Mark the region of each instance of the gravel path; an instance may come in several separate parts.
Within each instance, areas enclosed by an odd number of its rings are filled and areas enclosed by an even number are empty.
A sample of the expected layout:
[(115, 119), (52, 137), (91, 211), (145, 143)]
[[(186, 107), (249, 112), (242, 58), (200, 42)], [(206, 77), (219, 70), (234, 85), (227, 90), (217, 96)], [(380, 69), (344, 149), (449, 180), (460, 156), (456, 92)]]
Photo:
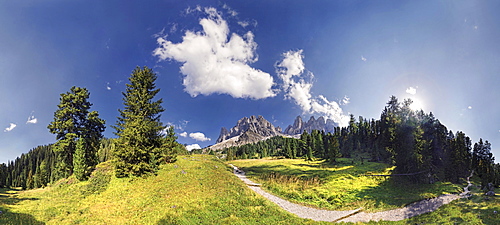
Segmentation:
[(447, 204), (454, 200), (469, 196), (471, 192), (467, 189), (472, 185), (467, 177), (468, 186), (464, 188), (464, 192), (459, 195), (447, 194), (431, 199), (416, 202), (402, 208), (387, 211), (372, 213), (361, 212), (362, 209), (344, 211), (322, 210), (304, 206), (293, 203), (271, 194), (261, 189), (259, 184), (253, 182), (246, 177), (245, 172), (230, 164), (234, 169), (234, 174), (242, 180), (251, 189), (275, 203), (287, 211), (296, 215), (302, 218), (311, 219), (317, 221), (340, 222), (364, 222), (384, 220), (389, 221), (398, 221), (422, 214), (434, 211), (444, 204)]

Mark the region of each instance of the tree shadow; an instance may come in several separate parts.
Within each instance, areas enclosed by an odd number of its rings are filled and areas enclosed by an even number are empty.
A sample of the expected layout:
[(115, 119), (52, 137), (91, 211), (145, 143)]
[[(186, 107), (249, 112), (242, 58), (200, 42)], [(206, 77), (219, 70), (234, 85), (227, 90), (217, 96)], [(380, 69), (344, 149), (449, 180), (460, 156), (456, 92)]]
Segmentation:
[(240, 168), (243, 170), (250, 176), (260, 176), (265, 174), (274, 173), (278, 173), (284, 175), (298, 175), (308, 177), (316, 173), (318, 171), (313, 171), (303, 170), (296, 168), (290, 168), (286, 166), (280, 165), (268, 165), (265, 164), (261, 165), (257, 165), (245, 167)]
[(421, 211), (430, 204), (441, 204), (440, 199), (432, 198), (440, 196), (440, 193), (435, 196), (426, 194), (432, 189), (432, 184), (416, 184), (404, 178), (396, 177), (378, 177), (375, 179), (384, 179), (379, 185), (362, 189), (355, 194), (356, 198), (366, 200), (371, 203), (374, 208), (384, 207), (397, 208), (408, 206), (414, 206), (414, 211), (407, 212), (412, 215)]
[(31, 214), (19, 213), (13, 212), (9, 210), (9, 205), (14, 205), (22, 201), (31, 200), (39, 200), (36, 198), (19, 198), (14, 195), (17, 190), (14, 189), (0, 188), (0, 224), (29, 224), (38, 225), (46, 223), (36, 220)]
[(15, 196), (15, 195), (19, 190), (7, 188), (0, 188), (0, 203), (3, 205), (13, 205), (19, 203), (19, 202), (28, 200), (31, 201), (40, 200), (37, 198), (20, 198)]
[[(294, 176), (304, 178), (312, 178), (316, 177), (324, 181), (328, 180), (332, 175), (332, 174), (336, 174), (340, 176), (347, 174), (354, 176), (358, 176), (366, 173), (366, 171), (362, 169), (359, 169), (352, 165), (348, 164), (341, 163), (337, 164), (332, 164), (326, 161), (320, 163), (310, 164), (305, 163), (295, 164), (293, 168), (288, 166), (282, 165), (273, 165), (265, 164), (249, 166), (239, 168), (247, 172), (247, 176), (264, 176), (270, 173), (278, 173), (282, 175), (290, 176)], [(304, 169), (306, 168), (312, 168), (310, 169)]]

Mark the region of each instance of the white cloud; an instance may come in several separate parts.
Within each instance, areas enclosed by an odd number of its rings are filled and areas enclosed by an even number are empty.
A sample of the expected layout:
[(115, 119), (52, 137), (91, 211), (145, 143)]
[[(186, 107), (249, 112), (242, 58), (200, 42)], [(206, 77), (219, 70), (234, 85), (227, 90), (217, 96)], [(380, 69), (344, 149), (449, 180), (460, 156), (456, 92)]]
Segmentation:
[(361, 56), (361, 60), (363, 61), (367, 61), (367, 59), (363, 56)]
[(470, 106), (466, 107), (470, 110), (472, 109), (472, 106)]
[(200, 5), (198, 5), (194, 8), (188, 7), (185, 11), (186, 14), (190, 14), (194, 12), (202, 12), (202, 9)]
[(188, 124), (190, 122), (186, 120), (181, 120), (180, 122), (179, 120), (177, 124), (175, 124), (171, 122), (167, 122), (166, 125), (169, 126), (173, 126), (175, 130), (176, 129), (177, 129), (181, 131), (185, 131), (184, 130)]
[[(227, 94), (235, 98), (242, 98), (261, 99), (277, 95), (272, 88), (274, 84), (273, 78), (270, 74), (251, 67), (249, 64), (256, 62), (259, 59), (255, 52), (258, 44), (254, 41), (254, 34), (250, 31), (242, 36), (234, 33), (230, 34), (228, 23), (224, 20), (219, 12), (214, 8), (204, 8), (204, 13), (209, 16), (198, 21), (203, 31), (186, 31), (180, 43), (173, 43), (167, 39), (167, 36), (157, 38), (158, 47), (153, 51), (153, 55), (158, 57), (160, 61), (167, 60), (173, 60), (183, 63), (179, 71), (184, 75), (183, 82), (186, 92), (195, 97), (200, 94), (204, 95), (208, 95), (216, 93), (221, 94)], [(201, 7), (196, 7), (195, 11), (201, 11)], [(185, 12), (193, 12), (191, 8)]]
[(237, 12), (230, 7), (226, 4), (224, 4), (223, 7), (223, 9), (226, 9), (230, 15), (234, 17), (238, 15), (238, 12)]
[(180, 133), (179, 136), (183, 137), (187, 137), (188, 136), (187, 132), (182, 132), (184, 133)]
[(244, 28), (246, 28), (249, 24), (249, 22), (243, 21), (239, 21), (238, 24)]
[(190, 145), (186, 145), (186, 149), (189, 151), (191, 151), (195, 149), (201, 149), (200, 145), (196, 144), (192, 144)]
[(17, 125), (13, 123), (10, 123), (10, 126), (6, 128), (5, 128), (4, 132), (9, 132), (13, 130)]
[(350, 103), (350, 98), (348, 96), (344, 96), (344, 98), (340, 101), (340, 105), (346, 105)]
[(109, 84), (111, 83), (107, 82), (106, 88), (107, 90), (111, 90), (112, 89)]
[(248, 27), (249, 26), (257, 27), (258, 23), (256, 20), (248, 20), (246, 21), (238, 21), (237, 24), (244, 28)]
[(417, 91), (416, 88), (412, 87), (410, 87), (406, 89), (406, 93), (413, 95), (415, 95)]
[(36, 124), (37, 122), (37, 118), (34, 117), (34, 115), (30, 115), (32, 116), (28, 117), (28, 119), (26, 123), (26, 124), (30, 124), (28, 123), (32, 124)]
[(200, 132), (194, 132), (196, 133), (191, 133), (190, 132), (189, 137), (195, 140), (204, 142), (205, 141), (210, 141), (211, 139), (205, 136), (206, 135)]
[[(312, 81), (314, 76), (311, 72), (306, 71), (303, 59), (302, 50), (296, 51), (289, 51), (283, 54), (283, 59), (276, 63), (276, 72), (283, 82), (282, 88), (285, 93), (285, 99), (290, 99), (301, 108), (304, 113), (319, 113), (333, 120), (341, 126), (347, 126), (349, 120), (348, 116), (344, 114), (338, 103), (334, 101), (330, 101), (322, 95), (315, 97), (311, 96)], [(346, 95), (342, 101), (345, 104), (349, 103), (349, 99)]]
[[(171, 27), (169, 31), (171, 33), (175, 33), (176, 32), (178, 28), (176, 27), (178, 26), (175, 22)], [(162, 30), (161, 32), (163, 35), (164, 30)]]

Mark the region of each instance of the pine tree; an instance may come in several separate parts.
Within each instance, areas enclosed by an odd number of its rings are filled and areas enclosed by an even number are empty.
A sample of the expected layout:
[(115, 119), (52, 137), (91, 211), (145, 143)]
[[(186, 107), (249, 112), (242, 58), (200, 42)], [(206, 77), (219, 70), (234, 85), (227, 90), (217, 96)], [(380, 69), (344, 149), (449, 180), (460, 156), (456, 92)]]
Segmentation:
[(47, 184), (49, 180), (49, 173), (47, 169), (47, 165), (46, 160), (43, 160), (40, 164), (36, 172), (35, 177), (36, 177), (35, 182), (35, 184), (36, 182), (38, 187), (45, 187)]
[(88, 157), (86, 153), (86, 146), (85, 139), (81, 138), (79, 138), (76, 143), (76, 147), (74, 155), (73, 160), (74, 173), (77, 179), (81, 181), (86, 180), (90, 174), (90, 168), (87, 164), (86, 159)]
[[(76, 142), (79, 137), (83, 138), (92, 143), (86, 151), (93, 152), (97, 151), (96, 145), (102, 137), (102, 133), (105, 129), (105, 121), (99, 118), (98, 112), (94, 111), (89, 111), (92, 105), (88, 100), (90, 95), (87, 89), (73, 86), (69, 92), (61, 94), (60, 103), (58, 106), (58, 110), (54, 112), (54, 120), (48, 126), (49, 131), (56, 135), (57, 142), (54, 147), (54, 151), (57, 156), (56, 173), (52, 175), (57, 179), (67, 177), (73, 173), (73, 156), (75, 152)], [(90, 158), (87, 161), (88, 166), (94, 167), (97, 163), (93, 154), (88, 154)]]
[(29, 170), (26, 180), (26, 185), (25, 189), (33, 189), (34, 187), (34, 182), (32, 170)]
[(164, 144), (162, 148), (158, 148), (159, 152), (156, 153), (159, 161), (161, 163), (171, 163), (175, 161), (176, 159), (175, 157), (178, 153), (186, 151), (185, 146), (177, 142), (177, 137), (175, 136), (174, 127), (170, 126), (164, 130), (165, 132)]
[(7, 187), (8, 185), (7, 180), (8, 172), (8, 168), (6, 164), (5, 163), (1, 163), (0, 166), (0, 188)]
[(450, 148), (448, 152), (450, 158), (450, 162), (445, 171), (447, 175), (447, 178), (453, 182), (458, 183), (460, 177), (466, 177), (470, 174), (472, 153), (471, 155), (472, 144), (470, 138), (466, 136), (462, 131), (458, 132), (454, 138), (452, 134), (451, 130), (449, 136), (453, 138), (450, 139)]
[(140, 176), (149, 173), (154, 173), (161, 161), (173, 161), (175, 158), (175, 153), (172, 146), (168, 146), (168, 142), (165, 137), (165, 127), (160, 120), (160, 115), (164, 110), (161, 105), (163, 99), (153, 100), (160, 90), (156, 88), (155, 83), (157, 76), (152, 70), (146, 67), (142, 68), (136, 67), (129, 78), (130, 84), (127, 84), (126, 91), (123, 95), (124, 106), (124, 110), (119, 110), (120, 114), (117, 123), (114, 127), (116, 130), (115, 134), (119, 137), (116, 143), (116, 148), (114, 152), (114, 164), (117, 177), (134, 176)]
[(472, 165), (475, 170), (476, 174), (481, 178), (481, 182), (483, 187), (488, 183), (492, 182), (494, 177), (494, 158), (491, 152), (491, 144), (487, 141), (483, 142), (482, 138), (478, 143), (474, 144), (472, 155)]
[(328, 138), (328, 148), (327, 152), (328, 158), (331, 163), (335, 163), (337, 158), (341, 157), (339, 145), (338, 140), (336, 136), (331, 136), (333, 137)]

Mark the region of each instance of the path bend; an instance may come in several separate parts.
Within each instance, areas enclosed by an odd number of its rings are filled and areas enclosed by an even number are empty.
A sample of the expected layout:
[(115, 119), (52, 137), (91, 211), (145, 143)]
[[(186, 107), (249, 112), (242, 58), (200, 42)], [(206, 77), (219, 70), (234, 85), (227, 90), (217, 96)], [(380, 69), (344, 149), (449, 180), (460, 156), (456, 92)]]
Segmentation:
[(273, 202), (285, 210), (302, 218), (311, 219), (317, 221), (340, 222), (364, 222), (385, 220), (388, 221), (397, 221), (407, 219), (419, 215), (437, 210), (441, 206), (449, 203), (454, 200), (470, 196), (469, 188), (471, 184), (469, 180), (473, 173), (467, 178), (468, 185), (464, 188), (464, 192), (458, 195), (452, 194), (447, 194), (439, 196), (435, 198), (424, 200), (410, 204), (402, 208), (380, 212), (370, 213), (362, 212), (361, 208), (354, 210), (341, 211), (317, 209), (296, 204), (264, 191), (259, 184), (253, 182), (246, 177), (245, 172), (233, 165), (229, 164), (233, 167), (235, 175), (243, 181), (249, 188)]

